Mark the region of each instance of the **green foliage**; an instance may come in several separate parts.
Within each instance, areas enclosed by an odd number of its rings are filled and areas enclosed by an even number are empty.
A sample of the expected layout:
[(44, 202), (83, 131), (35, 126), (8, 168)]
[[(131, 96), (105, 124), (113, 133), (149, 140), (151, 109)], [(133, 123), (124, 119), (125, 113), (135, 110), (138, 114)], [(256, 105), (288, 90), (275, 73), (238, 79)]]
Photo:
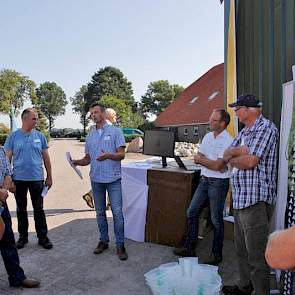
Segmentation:
[[(36, 129), (43, 133), (46, 133), (48, 131), (48, 127), (47, 120), (45, 116), (40, 107), (41, 106), (36, 106), (35, 109), (38, 115), (38, 121), (36, 127)], [(49, 133), (48, 134), (49, 136)]]
[(48, 142), (49, 142), (51, 138), (49, 132), (50, 131), (46, 131), (44, 130), (40, 132), (42, 132), (42, 133), (45, 137), (47, 141)]
[(3, 134), (7, 134), (11, 131), (10, 130), (5, 124), (1, 123), (0, 124), (0, 133)]
[(94, 102), (100, 100), (104, 96), (112, 96), (125, 101), (128, 105), (133, 106), (135, 102), (134, 102), (132, 85), (123, 74), (120, 70), (114, 67), (109, 66), (102, 68), (93, 75), (90, 83), (88, 83), (86, 96), (88, 107)]
[(142, 97), (140, 105), (140, 110), (146, 118), (149, 114), (159, 115), (184, 89), (183, 87), (176, 84), (172, 85), (171, 86), (167, 80), (158, 80), (160, 81), (151, 82), (148, 86), (146, 93)]
[(138, 135), (140, 134), (136, 135), (124, 135), (125, 139), (126, 144), (127, 143), (131, 142), (134, 138), (140, 137), (143, 138), (143, 135)]
[(0, 73), (0, 112), (6, 114), (10, 115), (10, 123), (12, 127), (12, 123), (11, 108), (16, 116), (20, 110), (23, 106), (26, 99), (31, 99), (32, 101), (36, 98), (35, 89), (35, 83), (27, 77), (13, 70), (9, 69), (3, 69)]
[(143, 124), (139, 125), (138, 128), (139, 129), (143, 131), (145, 131), (147, 129), (151, 129), (155, 128), (154, 122), (151, 122), (146, 120)]
[(132, 107), (129, 105), (123, 100), (113, 96), (104, 96), (98, 101), (106, 106), (112, 108), (116, 111), (118, 120), (118, 124), (122, 127), (126, 127), (135, 128), (144, 122), (144, 118), (137, 113), (133, 113), (132, 111)]
[(78, 92), (75, 93), (74, 97), (71, 97), (70, 99), (73, 106), (73, 110), (75, 114), (76, 113), (80, 115), (80, 123), (81, 123), (83, 127), (83, 131), (84, 137), (86, 134), (86, 129), (88, 125), (90, 120), (88, 116), (87, 117), (88, 109), (88, 105), (90, 104), (87, 100), (86, 95), (85, 95), (87, 91), (87, 86), (85, 85), (83, 85)]
[(67, 105), (67, 101), (66, 96), (64, 92), (61, 87), (54, 82), (43, 82), (36, 90), (37, 98), (34, 102), (36, 106), (40, 106), (41, 111), (42, 111), (49, 122), (49, 130), (51, 130), (54, 125), (54, 121), (56, 117), (65, 113), (65, 106)]
[(0, 145), (4, 145), (6, 139), (8, 135), (7, 133), (0, 133)]

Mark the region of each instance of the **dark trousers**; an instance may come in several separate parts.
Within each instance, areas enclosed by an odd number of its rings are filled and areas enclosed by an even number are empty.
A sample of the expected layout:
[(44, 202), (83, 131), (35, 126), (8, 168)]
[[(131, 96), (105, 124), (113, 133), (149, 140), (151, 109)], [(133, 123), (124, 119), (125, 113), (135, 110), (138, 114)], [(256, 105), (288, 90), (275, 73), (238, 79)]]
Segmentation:
[(238, 284), (241, 290), (246, 288), (250, 285), (254, 286), (254, 291), (252, 294), (258, 295), (263, 294), (269, 294), (270, 290), (270, 269), (266, 262), (264, 255), (269, 232), (269, 224), (274, 207), (264, 202), (260, 202), (241, 210), (234, 210), (234, 216), (235, 220), (234, 227), (234, 235), (235, 245), (237, 253), (240, 278)]
[(36, 228), (37, 236), (40, 240), (47, 237), (47, 227), (45, 214), (43, 208), (43, 198), (41, 195), (44, 185), (44, 181), (23, 181), (15, 180), (16, 190), (15, 196), (17, 205), (18, 230), (21, 238), (28, 238), (28, 226), (27, 203), (27, 194), (29, 189), (31, 197), (32, 204), (34, 212), (35, 230)]
[(5, 231), (3, 236), (0, 242), (0, 250), (8, 276), (9, 282), (11, 286), (19, 286), (24, 279), (26, 278), (23, 270), (20, 266), (19, 258), (15, 243), (14, 235), (12, 230), (12, 226), (11, 217), (8, 208), (6, 204), (4, 204), (4, 210), (1, 216), (5, 224)]
[(214, 228), (214, 233), (212, 249), (212, 253), (216, 256), (222, 257), (222, 253), (224, 234), (223, 212), (224, 208), (225, 201), (229, 186), (229, 179), (222, 179), (214, 178), (202, 177), (199, 184), (197, 189), (194, 194), (189, 207), (187, 211), (187, 216), (188, 228), (187, 237), (185, 243), (185, 247), (190, 250), (194, 249), (196, 245), (197, 240), (198, 236), (199, 218), (201, 211), (204, 207), (205, 204), (209, 202), (210, 208), (211, 218)]

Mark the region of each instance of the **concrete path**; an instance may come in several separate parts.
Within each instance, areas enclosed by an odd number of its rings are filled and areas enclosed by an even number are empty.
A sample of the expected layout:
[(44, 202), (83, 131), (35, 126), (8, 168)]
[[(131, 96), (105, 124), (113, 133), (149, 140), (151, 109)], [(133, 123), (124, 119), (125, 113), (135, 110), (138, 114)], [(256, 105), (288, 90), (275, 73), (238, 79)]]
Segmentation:
[[(0, 294), (59, 294), (72, 295), (76, 294), (125, 295), (152, 295), (144, 280), (144, 273), (161, 264), (178, 260), (172, 253), (172, 248), (149, 243), (139, 243), (129, 240), (125, 241), (130, 259), (124, 262), (120, 261), (115, 254), (115, 249), (112, 219), (108, 210), (109, 230), (111, 241), (109, 250), (99, 256), (91, 253), (97, 244), (98, 235), (95, 212), (87, 207), (81, 197), (90, 188), (88, 175), (90, 167), (81, 167), (84, 179), (80, 180), (65, 160), (65, 152), (69, 150), (74, 158), (82, 157), (84, 152), (84, 145), (75, 140), (52, 140), (50, 144), (50, 155), (52, 160), (54, 184), (45, 200), (45, 206), (49, 231), (49, 236), (55, 247), (51, 250), (46, 250), (37, 245), (32, 209), (30, 202), (28, 207), (29, 219), (29, 244), (23, 249), (19, 250), (21, 265), (24, 269), (27, 276), (41, 280), (41, 287), (33, 290), (12, 288), (8, 287), (7, 275), (2, 262), (0, 262)], [(224, 261), (220, 266), (220, 272), (224, 283), (234, 283), (237, 277), (237, 271), (232, 241), (225, 240)], [(211, 247), (211, 237), (209, 236), (200, 242), (197, 249), (201, 259), (206, 257)], [(11, 195), (8, 202), (13, 222), (13, 229), (17, 237), (15, 198)], [(137, 154), (128, 154), (124, 162), (142, 160), (144, 156)]]

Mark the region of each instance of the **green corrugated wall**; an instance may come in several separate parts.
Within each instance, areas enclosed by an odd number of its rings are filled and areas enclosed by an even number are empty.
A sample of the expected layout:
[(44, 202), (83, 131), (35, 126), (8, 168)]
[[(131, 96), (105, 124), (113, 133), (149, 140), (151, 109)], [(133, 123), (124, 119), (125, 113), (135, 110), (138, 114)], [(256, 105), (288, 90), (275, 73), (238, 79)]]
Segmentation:
[[(263, 101), (263, 111), (264, 115), (274, 121), (279, 128), (282, 96), (282, 84), (292, 80), (292, 65), (295, 65), (295, 0), (236, 0), (236, 36), (237, 58), (237, 87), (238, 95), (248, 92), (256, 94)], [(227, 37), (229, 0), (225, 0), (224, 4), (225, 10), (225, 59), (226, 55)]]

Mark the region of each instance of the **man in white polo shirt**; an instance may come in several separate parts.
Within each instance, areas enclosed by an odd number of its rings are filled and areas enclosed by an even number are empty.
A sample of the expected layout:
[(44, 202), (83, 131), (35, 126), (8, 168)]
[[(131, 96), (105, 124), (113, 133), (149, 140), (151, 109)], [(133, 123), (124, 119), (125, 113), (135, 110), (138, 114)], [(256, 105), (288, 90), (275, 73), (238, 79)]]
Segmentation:
[(209, 201), (212, 222), (214, 227), (214, 233), (212, 249), (212, 258), (205, 262), (209, 264), (218, 265), (222, 260), (222, 253), (224, 233), (223, 214), (225, 201), (229, 186), (230, 173), (223, 159), (223, 153), (231, 144), (233, 139), (226, 130), (226, 128), (230, 121), (230, 115), (223, 109), (215, 109), (210, 117), (210, 127), (212, 132), (206, 134), (202, 141), (200, 148), (197, 154), (194, 158), (195, 163), (202, 165), (200, 182), (197, 189), (194, 194), (187, 212), (187, 235), (184, 243), (184, 247), (174, 249), (174, 254), (181, 256), (196, 256), (195, 249), (197, 242), (198, 236), (199, 218), (201, 211), (205, 204)]

